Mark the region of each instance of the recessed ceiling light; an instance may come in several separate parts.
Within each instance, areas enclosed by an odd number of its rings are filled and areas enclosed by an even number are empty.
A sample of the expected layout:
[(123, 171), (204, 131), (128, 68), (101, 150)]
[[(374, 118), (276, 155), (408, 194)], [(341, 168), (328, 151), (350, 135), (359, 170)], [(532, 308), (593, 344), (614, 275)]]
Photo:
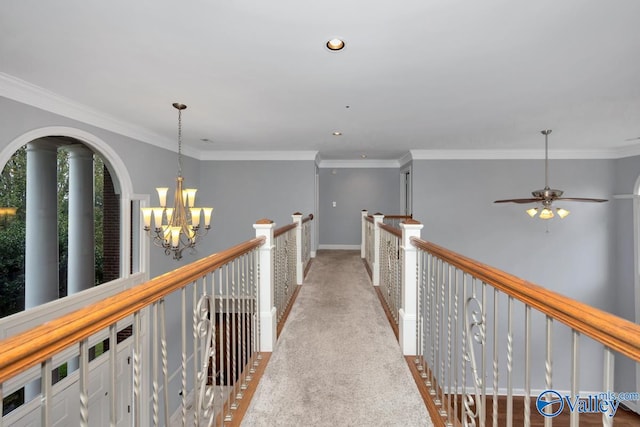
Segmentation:
[(335, 131), (331, 134), (334, 136), (341, 136), (342, 134), (343, 133), (339, 131)]
[(343, 49), (345, 45), (344, 41), (338, 38), (334, 38), (327, 41), (326, 45), (329, 50), (336, 51)]
[(361, 158), (365, 159), (366, 157), (367, 159), (367, 155), (365, 154), (361, 154)]

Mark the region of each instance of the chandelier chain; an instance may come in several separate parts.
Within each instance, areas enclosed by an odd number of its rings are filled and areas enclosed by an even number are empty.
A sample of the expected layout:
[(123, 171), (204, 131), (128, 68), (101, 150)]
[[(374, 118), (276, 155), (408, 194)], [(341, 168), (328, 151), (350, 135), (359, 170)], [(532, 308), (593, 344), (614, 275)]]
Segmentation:
[(182, 113), (182, 109), (178, 109), (178, 176), (182, 177), (182, 121), (181, 117)]

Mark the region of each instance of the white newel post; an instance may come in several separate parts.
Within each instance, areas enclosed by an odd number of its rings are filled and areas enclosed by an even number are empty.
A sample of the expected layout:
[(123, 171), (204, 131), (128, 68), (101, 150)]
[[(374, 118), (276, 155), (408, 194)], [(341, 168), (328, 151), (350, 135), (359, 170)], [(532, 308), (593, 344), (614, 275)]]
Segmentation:
[(304, 269), (302, 257), (303, 246), (302, 241), (303, 243), (302, 213), (299, 212), (295, 212), (292, 216), (293, 222), (296, 223), (296, 272), (297, 284), (302, 284), (303, 282)]
[(399, 341), (404, 355), (415, 355), (417, 351), (416, 346), (417, 320), (418, 265), (417, 262), (417, 248), (411, 244), (410, 239), (414, 237), (420, 238), (420, 230), (424, 227), (420, 222), (413, 220), (408, 220), (401, 223), (402, 234), (401, 249), (403, 252), (404, 263), (402, 267), (402, 304), (399, 310)]
[(276, 308), (274, 304), (274, 277), (273, 260), (275, 249), (274, 233), (275, 225), (272, 220), (263, 219), (258, 221), (253, 226), (256, 231), (256, 237), (266, 236), (265, 244), (260, 247), (259, 254), (259, 306), (258, 308), (260, 316), (260, 351), (272, 352), (277, 338), (277, 317)]
[(364, 259), (366, 258), (366, 219), (368, 215), (368, 211), (366, 210), (362, 210), (361, 215), (361, 258)]
[(380, 282), (380, 230), (379, 223), (383, 221), (385, 215), (378, 213), (373, 215), (374, 221), (374, 254), (372, 278), (372, 282), (374, 286), (379, 286)]

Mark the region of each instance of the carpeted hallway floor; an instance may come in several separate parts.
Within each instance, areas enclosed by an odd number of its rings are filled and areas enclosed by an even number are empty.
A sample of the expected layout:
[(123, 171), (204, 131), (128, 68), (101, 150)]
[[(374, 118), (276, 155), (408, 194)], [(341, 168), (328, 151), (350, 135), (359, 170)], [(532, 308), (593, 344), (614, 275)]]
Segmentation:
[(359, 251), (319, 251), (311, 266), (309, 273), (295, 303), (251, 403), (241, 423), (245, 426), (431, 426), (431, 421), (363, 265)]

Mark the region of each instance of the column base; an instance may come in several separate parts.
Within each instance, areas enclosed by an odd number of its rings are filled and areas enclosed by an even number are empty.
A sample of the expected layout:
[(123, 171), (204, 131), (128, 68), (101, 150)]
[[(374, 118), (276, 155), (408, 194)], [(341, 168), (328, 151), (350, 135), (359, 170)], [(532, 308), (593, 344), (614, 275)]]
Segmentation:
[(416, 341), (416, 327), (417, 323), (415, 314), (406, 314), (403, 309), (399, 309), (399, 342), (404, 356), (417, 354)]
[(274, 306), (270, 312), (260, 312), (260, 351), (268, 352), (272, 352), (277, 339), (277, 310)]

